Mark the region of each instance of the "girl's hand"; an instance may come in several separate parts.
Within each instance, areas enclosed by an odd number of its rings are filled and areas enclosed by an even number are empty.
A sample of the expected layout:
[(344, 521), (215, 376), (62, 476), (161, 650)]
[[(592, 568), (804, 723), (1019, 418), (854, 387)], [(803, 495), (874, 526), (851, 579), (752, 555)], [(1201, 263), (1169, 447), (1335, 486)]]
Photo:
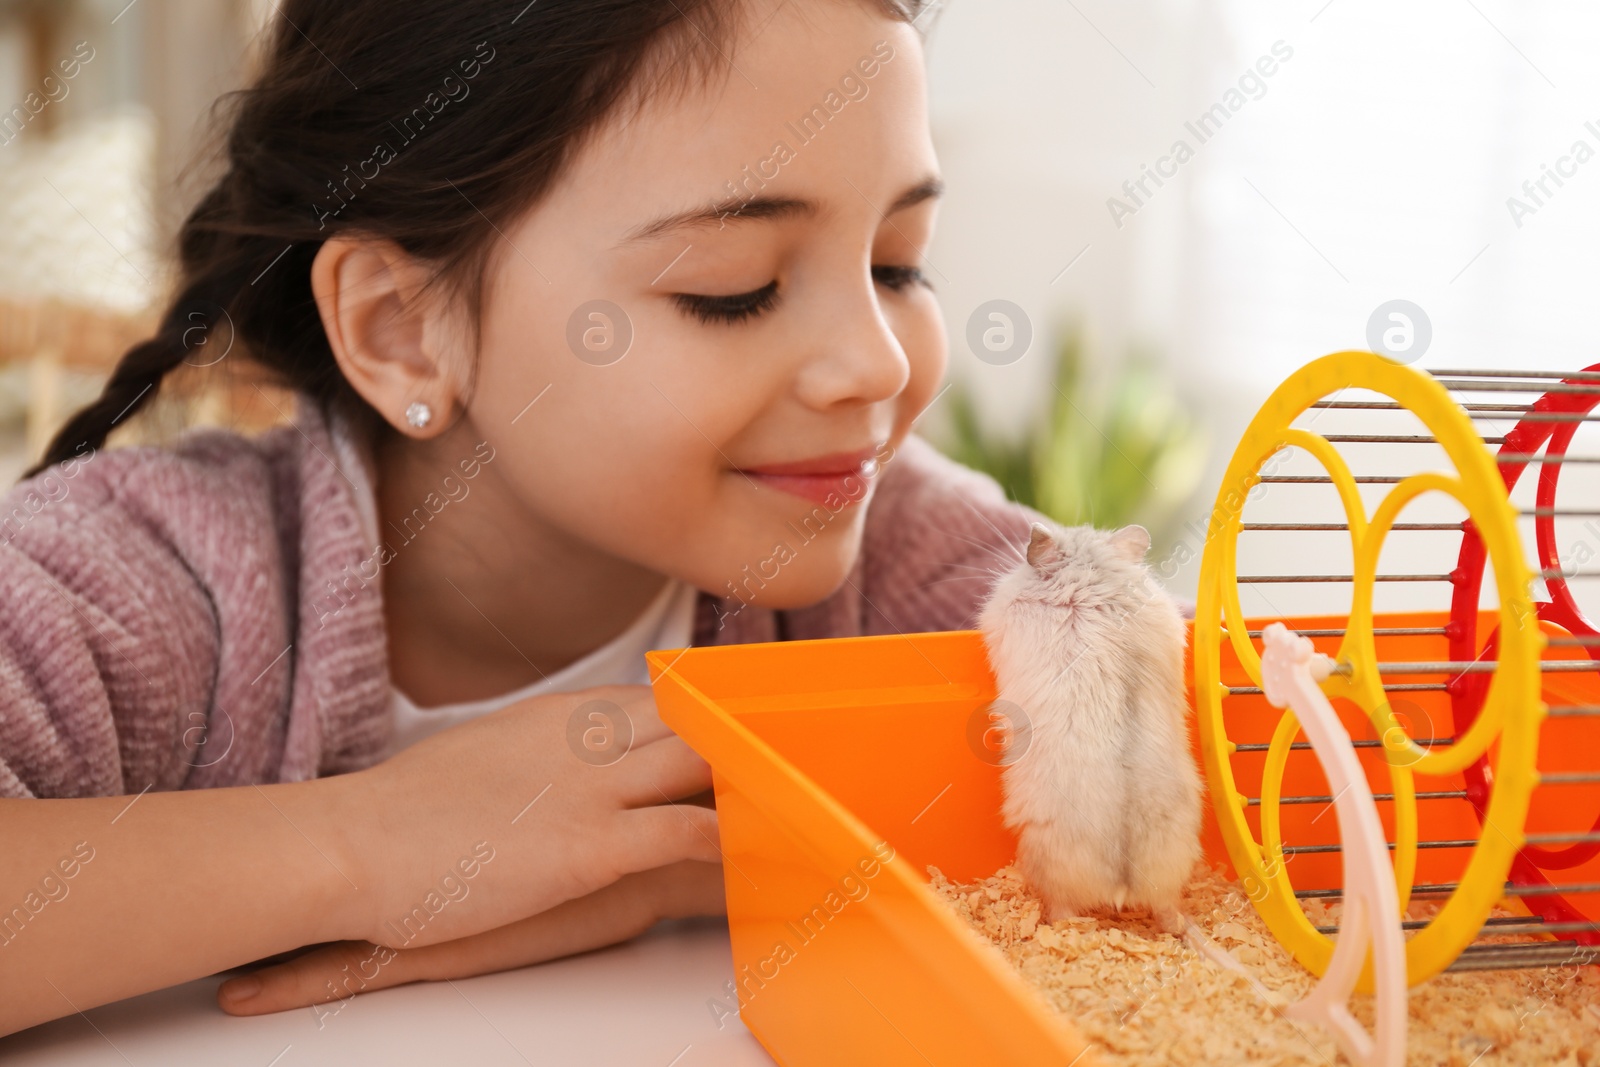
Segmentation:
[[(515, 923), (459, 939), (412, 949), (392, 949), (365, 941), (349, 941), (321, 947), (296, 958), (223, 983), (218, 994), (219, 1004), (232, 1015), (255, 1015), (344, 1000), (357, 994), (414, 982), (464, 978), (528, 965), (624, 941), (643, 932), (662, 919), (726, 913), (721, 865), (687, 859), (664, 867), (629, 874), (601, 889)], [(320, 1026), (344, 1006), (317, 1010)], [(254, 982), (260, 984), (246, 999), (234, 999), (229, 993), (248, 991)]]
[[(650, 687), (634, 684), (539, 696), (433, 735), (369, 769), (328, 779), (332, 820), (342, 838), (329, 851), (352, 887), (336, 927), (348, 939), (399, 950), (452, 942), (545, 913), (565, 901), (588, 897), (625, 876), (695, 860), (709, 865), (720, 862), (715, 809), (677, 801), (705, 794), (711, 784), (710, 767), (659, 720)], [(596, 898), (612, 908), (630, 896)]]

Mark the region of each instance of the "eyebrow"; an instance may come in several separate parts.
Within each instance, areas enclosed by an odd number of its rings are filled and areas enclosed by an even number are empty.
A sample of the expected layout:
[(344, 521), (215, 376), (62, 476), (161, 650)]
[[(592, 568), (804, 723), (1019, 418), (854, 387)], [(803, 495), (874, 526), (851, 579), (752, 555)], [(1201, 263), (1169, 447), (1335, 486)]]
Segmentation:
[[(701, 227), (716, 224), (720, 227), (727, 221), (747, 221), (813, 217), (821, 212), (817, 201), (792, 197), (757, 196), (746, 200), (734, 196), (706, 207), (665, 216), (631, 230), (620, 243), (624, 244), (642, 241), (682, 229)], [(940, 179), (930, 176), (903, 192), (884, 213), (886, 217), (943, 194), (944, 186)]]

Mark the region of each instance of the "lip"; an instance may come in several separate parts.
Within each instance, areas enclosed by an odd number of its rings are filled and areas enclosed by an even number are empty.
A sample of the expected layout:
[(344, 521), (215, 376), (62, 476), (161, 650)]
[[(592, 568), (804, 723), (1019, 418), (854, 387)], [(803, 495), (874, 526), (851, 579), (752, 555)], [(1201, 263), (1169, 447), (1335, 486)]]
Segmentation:
[(877, 449), (873, 445), (852, 451), (833, 453), (790, 462), (766, 464), (742, 469), (744, 473), (770, 475), (842, 475), (854, 473), (859, 474), (865, 461), (875, 456)]
[(740, 473), (760, 484), (816, 502), (827, 504), (831, 496), (852, 504), (866, 497), (860, 485), (870, 483), (877, 473), (876, 447), (867, 447), (853, 451), (832, 453), (800, 460), (739, 469)]

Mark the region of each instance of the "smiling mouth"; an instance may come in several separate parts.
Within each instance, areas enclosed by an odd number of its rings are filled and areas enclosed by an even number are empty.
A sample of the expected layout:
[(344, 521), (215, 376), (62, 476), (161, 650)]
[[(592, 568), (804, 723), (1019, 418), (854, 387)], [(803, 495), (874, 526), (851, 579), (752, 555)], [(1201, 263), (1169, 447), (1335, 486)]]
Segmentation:
[(789, 463), (777, 463), (742, 469), (738, 471), (753, 483), (784, 492), (815, 502), (832, 505), (833, 497), (849, 505), (863, 499), (879, 469), (875, 448), (846, 453), (837, 453)]

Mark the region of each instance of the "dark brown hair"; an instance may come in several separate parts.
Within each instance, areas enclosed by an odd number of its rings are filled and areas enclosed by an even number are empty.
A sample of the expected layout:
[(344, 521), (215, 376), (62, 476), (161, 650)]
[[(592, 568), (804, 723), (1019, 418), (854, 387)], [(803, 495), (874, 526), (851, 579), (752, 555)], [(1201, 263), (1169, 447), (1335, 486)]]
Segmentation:
[[(325, 239), (345, 231), (387, 239), (436, 267), (435, 279), (451, 283), (478, 317), (483, 274), (496, 232), (545, 193), (582, 140), (619, 106), (723, 68), (742, 6), (739, 0), (538, 0), (524, 8), (510, 0), (284, 0), (266, 32), (263, 68), (254, 84), (217, 102), (228, 125), (222, 176), (187, 217), (178, 235), (179, 280), (155, 336), (129, 350), (114, 369), (100, 397), (68, 420), (31, 474), (102, 444), (116, 425), (148, 403), (166, 375), (186, 361), (210, 330), (228, 326), (239, 350), (285, 385), (325, 403), (369, 410), (341, 375), (319, 318), (310, 283), (311, 264)], [(869, 0), (887, 16), (911, 22), (922, 9), (923, 0)]]

